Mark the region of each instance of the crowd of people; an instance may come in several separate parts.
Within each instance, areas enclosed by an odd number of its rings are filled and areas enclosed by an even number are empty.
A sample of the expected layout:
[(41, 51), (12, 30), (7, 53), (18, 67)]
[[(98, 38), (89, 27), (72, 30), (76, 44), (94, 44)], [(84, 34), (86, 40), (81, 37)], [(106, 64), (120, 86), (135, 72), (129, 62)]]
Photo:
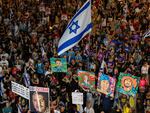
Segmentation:
[[(81, 40), (81, 42), (71, 49), (60, 56), (57, 55), (57, 51), (58, 43), (69, 21), (76, 12), (83, 4), (87, 0), (0, 0), (0, 107), (0, 113), (20, 113), (30, 113), (29, 106), (29, 100), (26, 99), (16, 94), (11, 91), (11, 80), (27, 87), (32, 86), (46, 87), (50, 88), (50, 109), (51, 113), (150, 113), (150, 79), (149, 74), (150, 66), (149, 68), (150, 60), (150, 37), (143, 38), (144, 34), (150, 27), (150, 0), (92, 0), (92, 21), (93, 25), (92, 32)], [(140, 78), (138, 92), (136, 96), (136, 105), (135, 109), (132, 109), (127, 101), (124, 102), (121, 107), (114, 106), (114, 99), (98, 92), (84, 91), (78, 84), (77, 69), (94, 72), (97, 77), (100, 70), (101, 71), (106, 74), (117, 79), (120, 72), (129, 73)], [(50, 57), (60, 58), (67, 58), (68, 73), (52, 73), (50, 66)], [(71, 103), (71, 92), (74, 92), (75, 90), (84, 93), (84, 105), (75, 105)], [(128, 96), (126, 95), (120, 94), (122, 99), (127, 100)], [(25, 79), (27, 74), (27, 82)]]

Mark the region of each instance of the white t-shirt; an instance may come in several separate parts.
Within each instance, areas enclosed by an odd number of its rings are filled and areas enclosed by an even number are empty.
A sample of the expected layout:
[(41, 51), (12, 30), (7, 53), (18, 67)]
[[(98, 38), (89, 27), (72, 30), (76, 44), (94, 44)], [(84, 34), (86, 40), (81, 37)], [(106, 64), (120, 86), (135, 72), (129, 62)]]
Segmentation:
[(2, 58), (4, 56), (7, 60), (9, 56), (9, 54), (8, 53), (4, 53), (3, 55), (2, 53), (0, 57)]
[(8, 67), (9, 64), (7, 60), (1, 60), (0, 63), (1, 67), (2, 66), (6, 65)]
[(56, 110), (54, 110), (54, 113), (60, 113), (60, 111)]
[(141, 71), (142, 74), (148, 74), (149, 66), (144, 67), (146, 66), (142, 66)]
[(89, 108), (85, 107), (84, 110), (86, 113), (95, 113), (93, 108), (87, 109)]

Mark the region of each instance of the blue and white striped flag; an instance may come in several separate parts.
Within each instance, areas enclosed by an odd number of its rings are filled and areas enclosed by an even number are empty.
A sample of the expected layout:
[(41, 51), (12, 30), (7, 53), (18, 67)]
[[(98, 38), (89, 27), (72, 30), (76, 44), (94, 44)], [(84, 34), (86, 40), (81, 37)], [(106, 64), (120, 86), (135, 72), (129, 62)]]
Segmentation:
[(18, 104), (17, 106), (18, 110), (18, 113), (22, 113), (22, 109), (21, 105)]
[(80, 40), (92, 30), (91, 15), (91, 0), (88, 0), (77, 12), (70, 21), (64, 33), (59, 41), (58, 48), (58, 55), (60, 55), (73, 47), (78, 43), (79, 43)]
[(26, 87), (29, 87), (30, 85), (30, 77), (26, 70), (26, 68), (23, 74), (24, 83)]
[(143, 38), (145, 38), (150, 37), (150, 28), (145, 34), (144, 32)]
[(4, 86), (2, 81), (0, 81), (0, 96), (3, 96), (4, 91), (4, 87), (2, 86)]

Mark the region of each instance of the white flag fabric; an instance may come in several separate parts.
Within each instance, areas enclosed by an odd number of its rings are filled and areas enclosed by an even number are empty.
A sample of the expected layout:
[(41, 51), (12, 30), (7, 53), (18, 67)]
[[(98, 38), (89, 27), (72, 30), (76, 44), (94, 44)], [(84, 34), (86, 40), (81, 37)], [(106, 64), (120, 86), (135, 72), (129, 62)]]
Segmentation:
[(60, 55), (73, 47), (77, 44), (78, 44), (81, 39), (92, 30), (91, 15), (91, 0), (88, 0), (77, 12), (70, 21), (64, 33), (59, 41), (58, 48), (58, 55)]
[(25, 72), (23, 74), (24, 83), (26, 87), (29, 87), (30, 85), (30, 77), (25, 68)]
[(41, 47), (42, 58), (45, 54), (46, 54), (43, 47)]
[(143, 37), (145, 37), (143, 38), (150, 37), (150, 28), (146, 33), (145, 32)]
[(22, 109), (20, 105), (18, 103), (17, 107), (18, 109), (18, 113), (22, 113)]

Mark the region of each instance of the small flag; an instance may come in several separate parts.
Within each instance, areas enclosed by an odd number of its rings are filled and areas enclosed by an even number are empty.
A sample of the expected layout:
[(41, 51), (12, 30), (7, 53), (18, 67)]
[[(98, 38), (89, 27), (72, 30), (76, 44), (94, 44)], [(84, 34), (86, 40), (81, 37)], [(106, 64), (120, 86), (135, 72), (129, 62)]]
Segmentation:
[(3, 96), (4, 91), (4, 87), (2, 86), (4, 86), (2, 81), (0, 81), (0, 96)]
[(22, 113), (22, 110), (21, 105), (18, 104), (17, 106), (18, 110), (18, 113)]
[(25, 72), (23, 74), (24, 83), (26, 87), (29, 87), (30, 85), (30, 77), (25, 68)]
[(91, 17), (91, 0), (88, 0), (77, 12), (73, 17), (69, 23), (64, 33), (59, 41), (58, 48), (58, 55), (60, 55), (73, 47), (77, 44), (78, 44), (81, 39), (90, 32), (92, 28)]
[(150, 37), (150, 29), (145, 33), (144, 33), (143, 37), (145, 38)]
[(104, 72), (104, 70), (106, 63), (104, 60), (104, 58), (101, 64), (100, 71)]
[(42, 58), (45, 54), (46, 54), (43, 47), (41, 47)]

